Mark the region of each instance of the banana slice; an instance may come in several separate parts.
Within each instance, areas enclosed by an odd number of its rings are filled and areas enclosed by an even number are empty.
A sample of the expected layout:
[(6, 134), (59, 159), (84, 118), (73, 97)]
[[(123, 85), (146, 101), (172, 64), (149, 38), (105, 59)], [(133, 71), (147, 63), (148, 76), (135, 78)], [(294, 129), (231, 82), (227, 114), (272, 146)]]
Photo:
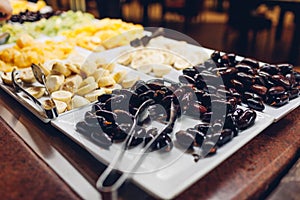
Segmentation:
[(98, 79), (98, 86), (101, 87), (108, 87), (113, 85), (117, 83), (115, 82), (114, 78), (110, 75), (108, 76), (102, 77)]
[(8, 85), (12, 85), (12, 81), (11, 72), (2, 72), (1, 74), (1, 78), (3, 82), (4, 83)]
[(23, 82), (28, 83), (32, 83), (36, 81), (35, 77), (34, 76), (33, 72), (31, 68), (24, 68), (26, 69), (21, 69), (20, 72), (20, 78)]
[(191, 67), (191, 64), (187, 61), (181, 58), (176, 58), (173, 65), (175, 69), (180, 70), (190, 67)]
[(113, 74), (113, 79), (114, 79), (116, 83), (121, 83), (125, 78), (127, 74), (127, 71), (126, 70), (122, 70), (120, 71), (119, 71)]
[(74, 82), (74, 83), (76, 87), (76, 88), (80, 88), (79, 87), (83, 80), (81, 76), (78, 74), (74, 74), (76, 75), (72, 75), (66, 78), (65, 81), (66, 82), (70, 82), (68, 81)]
[(91, 83), (79, 88), (78, 89), (76, 93), (77, 94), (81, 96), (83, 96), (89, 93), (98, 88), (98, 84), (96, 82), (92, 82), (94, 83)]
[(90, 76), (96, 71), (97, 67), (96, 63), (92, 61), (86, 60), (81, 67), (81, 70), (87, 75), (85, 76)]
[(175, 56), (172, 54), (168, 52), (163, 52), (162, 54), (164, 57), (164, 64), (171, 65), (173, 65), (175, 60)]
[(125, 65), (126, 66), (130, 64), (132, 60), (132, 54), (130, 53), (126, 53), (122, 54), (118, 59), (117, 62), (122, 65)]
[(56, 100), (65, 102), (66, 103), (70, 102), (73, 95), (71, 92), (62, 90), (58, 90), (60, 91), (56, 91), (51, 94), (51, 97)]
[(108, 63), (102, 67), (112, 73), (114, 70), (116, 65), (114, 64), (116, 63)]
[(152, 65), (150, 64), (143, 64), (145, 65), (140, 65), (136, 68), (138, 72), (139, 71), (142, 72), (146, 74), (149, 74), (152, 70)]
[(64, 101), (54, 100), (56, 107), (56, 108), (58, 112), (58, 114), (60, 114), (66, 111), (67, 109), (67, 103), (63, 102)]
[(131, 68), (136, 69), (141, 65), (149, 64), (149, 61), (148, 61), (146, 56), (142, 54), (140, 55), (138, 55), (132, 58), (131, 65), (130, 64)]
[(93, 102), (97, 100), (98, 98), (98, 96), (100, 96), (106, 93), (104, 88), (99, 89), (95, 90), (90, 93), (86, 94), (87, 95), (83, 96), (91, 102)]
[(45, 88), (43, 87), (39, 87), (34, 86), (26, 88), (26, 91), (33, 96), (38, 99), (42, 97), (43, 96), (45, 92)]
[(139, 76), (130, 76), (130, 78), (127, 74), (127, 76), (122, 82), (122, 84), (121, 82), (123, 88), (129, 88), (133, 86), (140, 78)]
[(79, 64), (75, 64), (67, 63), (64, 65), (68, 68), (67, 69), (76, 74), (80, 74), (81, 71), (80, 66)]
[(59, 89), (62, 84), (63, 84), (65, 79), (64, 76), (65, 75), (49, 75), (46, 80), (46, 86), (48, 89), (50, 93), (55, 91)]
[(172, 68), (171, 66), (163, 64), (153, 64), (152, 66), (153, 72), (156, 77), (162, 77), (170, 72)]
[(95, 78), (92, 76), (90, 76), (88, 77), (82, 81), (80, 85), (79, 84), (79, 88), (80, 88), (89, 84), (95, 83)]
[(77, 92), (77, 87), (74, 81), (65, 81), (61, 87), (60, 90), (63, 90), (71, 92), (73, 94)]
[(73, 108), (78, 108), (89, 104), (90, 102), (89, 100), (81, 96), (79, 96), (75, 95), (72, 99), (72, 108), (75, 109)]
[(65, 77), (69, 77), (67, 76), (71, 75), (71, 70), (69, 70), (65, 64), (61, 62), (55, 62), (52, 67), (52, 73), (55, 74), (61, 74), (65, 76)]
[[(92, 76), (96, 79), (94, 80), (98, 80), (99, 78), (107, 76), (110, 74), (109, 70), (104, 69), (102, 68), (98, 68), (93, 74)], [(95, 81), (97, 82), (99, 81)]]

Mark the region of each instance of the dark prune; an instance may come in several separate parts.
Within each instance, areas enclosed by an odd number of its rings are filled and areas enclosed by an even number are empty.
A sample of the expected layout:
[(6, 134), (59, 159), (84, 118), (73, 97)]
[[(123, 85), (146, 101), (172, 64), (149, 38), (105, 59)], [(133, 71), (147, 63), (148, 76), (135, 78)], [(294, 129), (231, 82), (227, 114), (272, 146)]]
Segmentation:
[(254, 81), (254, 76), (253, 76), (249, 74), (247, 74), (243, 72), (238, 72), (237, 74), (237, 78), (236, 76), (237, 80), (239, 80), (242, 84), (243, 82), (244, 86), (248, 87), (252, 85), (253, 85), (255, 80)]
[(146, 134), (144, 138), (144, 146), (146, 146), (158, 133), (158, 129), (156, 128), (153, 128), (149, 129), (146, 133)]
[(248, 107), (258, 111), (262, 111), (266, 108), (265, 107), (262, 100), (259, 98), (249, 98), (246, 103)]
[(282, 75), (281, 75), (276, 74), (275, 76), (274, 74), (271, 78), (272, 81), (277, 84), (284, 87), (284, 88), (289, 89), (291, 87), (291, 83), (290, 82), (287, 78)]
[(299, 89), (297, 88), (291, 88), (289, 92), (289, 98), (290, 100), (298, 97), (299, 95)]
[(247, 74), (254, 75), (254, 70), (248, 65), (242, 64), (238, 64), (234, 67), (240, 72), (243, 72)]
[(219, 51), (215, 51), (211, 54), (211, 58), (214, 62), (218, 63), (220, 58), (221, 58), (220, 52)]
[(274, 86), (276, 87), (272, 87), (268, 90), (267, 95), (270, 96), (276, 96), (284, 94), (286, 91), (284, 87), (280, 86)]
[(248, 65), (253, 68), (256, 69), (260, 68), (259, 67), (259, 62), (256, 60), (249, 58), (244, 58), (241, 62), (240, 60), (240, 64), (243, 64)]
[(244, 111), (238, 119), (237, 121), (237, 125), (240, 130), (243, 130), (248, 128), (252, 126), (254, 123), (257, 115), (255, 111), (251, 109), (248, 109)]
[(239, 81), (235, 79), (233, 79), (231, 80), (231, 84), (238, 92), (242, 92), (241, 93), (245, 91), (247, 89), (243, 86), (245, 85)]
[(133, 147), (137, 146), (143, 142), (146, 135), (146, 130), (144, 128), (140, 127), (136, 127), (134, 130), (133, 135), (131, 138), (131, 140), (129, 142), (129, 147)]
[(189, 68), (183, 69), (182, 74), (183, 72), (183, 75), (187, 76), (193, 79), (194, 79), (195, 75), (201, 72), (197, 71), (195, 67), (193, 68)]
[(260, 85), (256, 84), (255, 84), (250, 87), (251, 91), (261, 96), (265, 96), (268, 90), (265, 86)]
[(217, 144), (219, 146), (221, 146), (229, 142), (234, 136), (234, 134), (232, 130), (230, 129), (223, 129), (220, 134)]
[(193, 84), (194, 86), (195, 82), (194, 78), (191, 77), (187, 75), (180, 75), (178, 78), (180, 83), (187, 84)]
[(278, 64), (277, 66), (281, 74), (285, 75), (292, 72), (293, 70), (293, 65), (289, 64)]
[(266, 72), (271, 75), (274, 75), (279, 73), (279, 70), (277, 66), (275, 65), (266, 64), (264, 65), (260, 68), (260, 71), (262, 71)]
[(173, 144), (172, 140), (168, 134), (160, 134), (157, 138), (150, 146), (150, 151), (162, 150), (163, 151), (167, 152), (171, 151), (172, 147), (173, 149)]
[(273, 96), (267, 96), (266, 103), (272, 106), (278, 107), (288, 103), (289, 101), (289, 95), (285, 93), (284, 94)]
[(150, 90), (150, 87), (147, 85), (146, 84), (144, 81), (140, 80), (138, 80), (132, 87), (131, 89), (137, 93), (139, 95), (146, 92)]

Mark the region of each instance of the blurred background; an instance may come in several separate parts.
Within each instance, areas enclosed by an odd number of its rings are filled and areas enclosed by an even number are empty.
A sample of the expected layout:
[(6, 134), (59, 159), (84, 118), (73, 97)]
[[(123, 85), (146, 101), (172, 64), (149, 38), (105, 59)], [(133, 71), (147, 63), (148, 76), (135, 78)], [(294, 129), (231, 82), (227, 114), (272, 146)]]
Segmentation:
[(226, 52), (232, 52), (243, 56), (255, 58), (262, 61), (273, 63), (287, 62), (296, 65), (300, 65), (300, 58), (299, 54), (300, 42), (300, 15), (300, 0), (266, 0), (262, 1), (252, 0), (146, 0), (47, 0), (47, 3), (55, 9), (64, 10), (72, 9), (74, 10), (78, 9), (92, 13), (95, 17), (100, 18), (108, 17), (115, 18), (121, 18), (126, 21), (130, 22), (139, 23), (146, 27), (151, 26), (160, 26), (182, 32), (194, 39), (202, 46)]

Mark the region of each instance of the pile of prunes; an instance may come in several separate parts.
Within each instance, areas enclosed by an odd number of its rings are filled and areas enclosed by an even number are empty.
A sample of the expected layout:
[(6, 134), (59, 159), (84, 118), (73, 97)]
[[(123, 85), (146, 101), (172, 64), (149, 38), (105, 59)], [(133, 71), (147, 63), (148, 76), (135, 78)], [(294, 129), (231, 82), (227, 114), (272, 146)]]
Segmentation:
[(299, 97), (300, 83), (300, 73), (293, 70), (293, 65), (289, 64), (263, 64), (260, 66), (259, 62), (253, 59), (247, 58), (240, 61), (236, 61), (236, 55), (232, 53), (227, 54), (225, 53), (221, 55), (220, 51), (216, 51), (211, 54), (211, 59), (216, 67), (212, 71), (218, 76), (222, 77), (227, 91), (234, 91), (241, 96), (241, 101), (249, 107), (258, 111), (263, 111), (265, 108), (264, 103), (271, 106), (278, 107), (285, 105), (292, 99)]
[(10, 17), (9, 22), (21, 23), (21, 24), (25, 22), (35, 22), (40, 20), (44, 18), (47, 19), (51, 18), (50, 17), (59, 15), (63, 12), (61, 11), (51, 11), (44, 13), (39, 12), (41, 11), (35, 11), (37, 12), (27, 10), (23, 12), (18, 13), (20, 14), (15, 14)]
[[(164, 79), (155, 79), (145, 82), (140, 80), (130, 89), (116, 89), (110, 94), (105, 94), (98, 97), (98, 101), (93, 106), (91, 110), (85, 113), (84, 120), (77, 123), (76, 126), (77, 131), (89, 138), (101, 146), (107, 148), (113, 143), (124, 142), (125, 140), (129, 143), (126, 145), (130, 148), (140, 145), (146, 146), (151, 140), (150, 151), (154, 151), (159, 150), (163, 152), (167, 152), (171, 150), (175, 144), (181, 148), (189, 149), (191, 151), (196, 148), (204, 148), (208, 155), (216, 153), (217, 148), (230, 141), (233, 137), (237, 136), (240, 130), (246, 129), (254, 124), (256, 117), (256, 112), (251, 109), (242, 110), (236, 107), (241, 98), (235, 90), (230, 92), (226, 91), (224, 84), (218, 82), (219, 77), (205, 77), (213, 74), (205, 74), (197, 75), (197, 81), (193, 79), (195, 75), (200, 73), (199, 65), (192, 68), (184, 70), (184, 75), (179, 76), (179, 83)], [(174, 133), (174, 124), (184, 115), (200, 121), (199, 124), (186, 130), (181, 130)], [(164, 124), (164, 128), (161, 130), (151, 125), (154, 120)], [(130, 140), (125, 139), (130, 132)]]

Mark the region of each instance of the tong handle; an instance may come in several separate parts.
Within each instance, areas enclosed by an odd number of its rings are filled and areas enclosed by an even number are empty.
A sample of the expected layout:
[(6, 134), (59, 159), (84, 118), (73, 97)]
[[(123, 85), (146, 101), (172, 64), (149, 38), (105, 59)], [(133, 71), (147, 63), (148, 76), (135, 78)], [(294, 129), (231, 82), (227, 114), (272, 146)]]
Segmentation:
[[(120, 172), (113, 168), (121, 161), (121, 157), (125, 152), (126, 148), (128, 144), (127, 144), (131, 137), (132, 136), (128, 134), (125, 144), (125, 148), (122, 148), (122, 152), (121, 150), (116, 156), (115, 155), (113, 160), (105, 170), (100, 176), (97, 181), (96, 186), (98, 189), (104, 192), (112, 192), (117, 190), (126, 180), (130, 175), (131, 171), (132, 173), (138, 165), (143, 159), (146, 154), (145, 153), (149, 150), (151, 146), (156, 140), (164, 131), (166, 129), (171, 125), (172, 125), (173, 127), (176, 116), (175, 112), (171, 112), (171, 114), (169, 122), (163, 127), (161, 131), (159, 131), (157, 135), (148, 142), (146, 146), (141, 149), (138, 154), (130, 164), (128, 170), (127, 168), (127, 172), (123, 172), (120, 176)], [(113, 183), (109, 183), (109, 178), (112, 177), (115, 179)], [(174, 109), (174, 104), (172, 100), (171, 104), (171, 108)], [(110, 184), (109, 185), (105, 185), (106, 181)]]
[(46, 115), (49, 119), (53, 119), (57, 117), (58, 115), (58, 113), (54, 102), (52, 98), (49, 97), (48, 101), (50, 101), (51, 106), (49, 106), (49, 109), (46, 109), (39, 100), (38, 100), (28, 92), (20, 85), (16, 79), (17, 71), (15, 68), (12, 72), (11, 77), (12, 75), (12, 80), (14, 89), (18, 92), (19, 91), (21, 91), (32, 101), (42, 110), (43, 110)]

